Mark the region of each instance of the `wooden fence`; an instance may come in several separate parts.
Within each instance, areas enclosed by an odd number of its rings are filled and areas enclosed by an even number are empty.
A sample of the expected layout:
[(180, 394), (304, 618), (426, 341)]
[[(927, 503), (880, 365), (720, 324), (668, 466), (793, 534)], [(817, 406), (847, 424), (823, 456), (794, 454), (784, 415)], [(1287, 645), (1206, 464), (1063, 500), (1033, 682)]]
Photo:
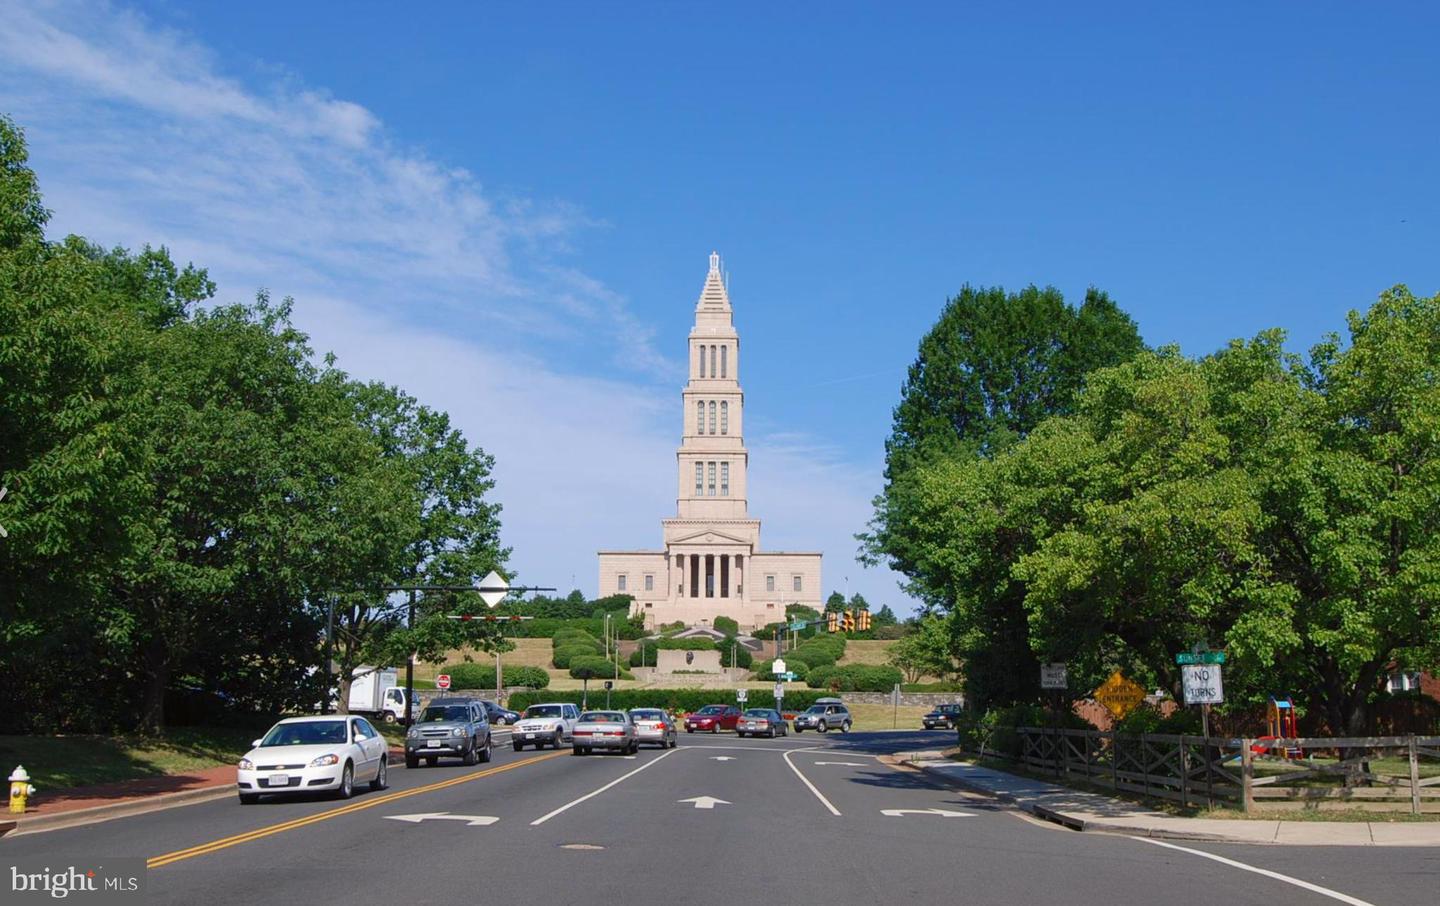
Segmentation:
[(1013, 729), (1020, 742), (1018, 761), (1034, 769), (1060, 777), (1077, 776), (1112, 789), (1171, 800), (1190, 807), (1228, 802), (1249, 812), (1259, 800), (1269, 807), (1308, 808), (1343, 806), (1379, 811), (1440, 812), (1440, 737), (1303, 738), (1282, 740), (1150, 734), (1130, 735), (1091, 730), (1021, 727)]

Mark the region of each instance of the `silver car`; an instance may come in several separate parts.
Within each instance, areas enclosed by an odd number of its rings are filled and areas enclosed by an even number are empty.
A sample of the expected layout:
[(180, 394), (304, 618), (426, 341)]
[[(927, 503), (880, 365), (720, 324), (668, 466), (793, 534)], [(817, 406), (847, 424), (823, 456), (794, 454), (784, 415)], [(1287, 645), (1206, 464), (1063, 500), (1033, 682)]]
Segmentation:
[(625, 711), (588, 711), (581, 715), (573, 730), (572, 753), (577, 756), (587, 755), (594, 749), (607, 749), (627, 754), (635, 754), (639, 747), (635, 724)]
[(662, 748), (674, 748), (678, 743), (678, 728), (673, 718), (662, 709), (631, 709), (628, 714), (635, 726), (638, 743), (656, 743)]
[(788, 724), (778, 712), (772, 709), (749, 709), (743, 713), (736, 726), (737, 736), (742, 737), (749, 735), (773, 737), (788, 735)]

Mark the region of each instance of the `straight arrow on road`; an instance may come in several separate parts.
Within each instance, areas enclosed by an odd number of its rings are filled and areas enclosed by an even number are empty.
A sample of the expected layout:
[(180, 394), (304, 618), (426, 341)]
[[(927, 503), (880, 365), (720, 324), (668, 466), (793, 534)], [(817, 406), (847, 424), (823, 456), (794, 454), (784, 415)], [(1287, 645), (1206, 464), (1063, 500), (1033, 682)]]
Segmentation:
[(718, 804), (728, 805), (733, 803), (710, 796), (701, 796), (688, 799), (677, 800), (680, 803), (693, 803), (694, 808), (712, 810)]
[(711, 756), (709, 760), (723, 761), (727, 761), (734, 760), (734, 758), (730, 756)]
[(965, 817), (976, 817), (975, 813), (970, 813), (933, 808), (929, 809), (882, 809), (882, 814), (893, 817), (899, 817), (907, 815), (932, 815), (946, 818)]
[(486, 826), (496, 823), (499, 819), (493, 816), (458, 815), (446, 813), (417, 813), (419, 814), (383, 816), (388, 820), (397, 820), (409, 823), (420, 823), (427, 820), (437, 820), (460, 821), (466, 822), (467, 826)]

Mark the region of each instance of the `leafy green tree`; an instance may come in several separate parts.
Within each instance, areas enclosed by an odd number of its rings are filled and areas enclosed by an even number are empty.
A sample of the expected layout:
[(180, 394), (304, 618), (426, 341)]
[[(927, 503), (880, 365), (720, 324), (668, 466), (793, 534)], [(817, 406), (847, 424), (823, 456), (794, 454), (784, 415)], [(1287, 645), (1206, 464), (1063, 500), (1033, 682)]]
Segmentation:
[(887, 664), (902, 671), (906, 683), (918, 683), (923, 676), (930, 675), (945, 679), (955, 673), (956, 665), (952, 656), (950, 631), (941, 618), (931, 616), (922, 620), (917, 630), (901, 638), (890, 648)]
[(873, 622), (876, 627), (889, 626), (895, 626), (899, 622), (897, 617), (891, 608), (887, 605), (882, 605), (879, 611), (874, 614), (872, 618)]
[(840, 592), (834, 591), (827, 597), (824, 608), (824, 613), (836, 613), (843, 612), (846, 607), (846, 599)]

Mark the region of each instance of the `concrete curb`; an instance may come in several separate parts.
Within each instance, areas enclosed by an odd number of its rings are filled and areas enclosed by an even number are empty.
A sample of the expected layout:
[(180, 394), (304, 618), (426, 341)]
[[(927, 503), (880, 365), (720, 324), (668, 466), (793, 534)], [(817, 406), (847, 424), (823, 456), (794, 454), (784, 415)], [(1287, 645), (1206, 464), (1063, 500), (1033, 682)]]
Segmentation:
[[(194, 789), (133, 798), (108, 804), (30, 817), (19, 817), (11, 830), (0, 829), (0, 837), (8, 832), (18, 835), (106, 821), (112, 819), (199, 803), (236, 795), (236, 786), (233, 782)], [(404, 750), (392, 747), (388, 752), (387, 765), (395, 766), (404, 764)]]
[(905, 753), (897, 756), (902, 764), (918, 770), (950, 787), (1010, 805), (1037, 818), (1066, 827), (1077, 832), (1103, 833), (1126, 836), (1136, 836), (1183, 841), (1240, 844), (1256, 844), (1257, 841), (1217, 834), (1160, 829), (1136, 825), (1100, 824), (1040, 805), (1021, 803), (1012, 795), (991, 790), (926, 766), (905, 756), (914, 756), (921, 753)]

